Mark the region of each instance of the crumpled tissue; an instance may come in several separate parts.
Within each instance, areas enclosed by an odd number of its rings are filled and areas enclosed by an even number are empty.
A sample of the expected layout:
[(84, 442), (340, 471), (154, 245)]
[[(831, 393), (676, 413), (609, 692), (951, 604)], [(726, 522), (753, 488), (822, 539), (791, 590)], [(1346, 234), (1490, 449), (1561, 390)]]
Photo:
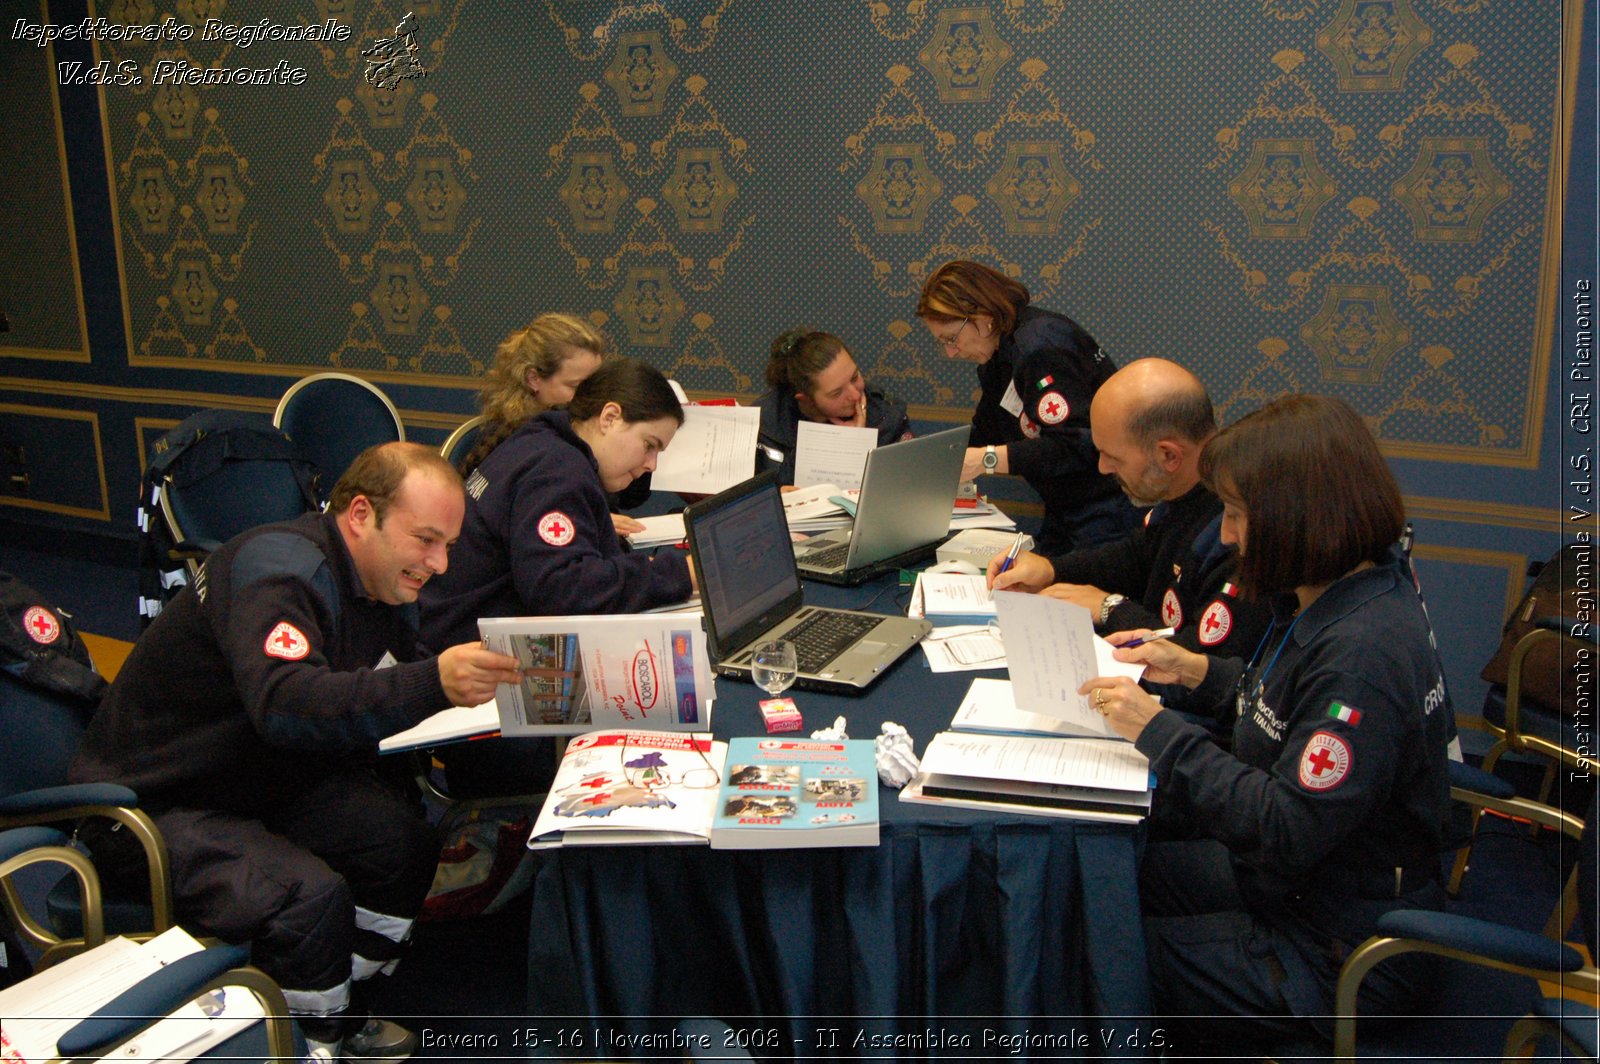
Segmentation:
[(811, 738), (815, 740), (828, 741), (843, 741), (849, 738), (846, 732), (847, 722), (845, 716), (838, 716), (831, 727), (820, 729), (811, 733)]
[(897, 789), (901, 788), (919, 771), (920, 761), (914, 750), (913, 740), (904, 727), (894, 722), (885, 721), (882, 726), (882, 733), (876, 739), (875, 749), (877, 770), (881, 781), (885, 786)]

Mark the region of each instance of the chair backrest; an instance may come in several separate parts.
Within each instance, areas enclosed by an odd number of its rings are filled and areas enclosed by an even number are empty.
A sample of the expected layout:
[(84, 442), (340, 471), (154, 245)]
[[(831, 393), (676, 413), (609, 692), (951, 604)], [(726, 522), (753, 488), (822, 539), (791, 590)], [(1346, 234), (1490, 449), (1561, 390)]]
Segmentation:
[[(141, 534), (141, 620), (148, 625), (194, 573), (205, 553), (240, 532), (270, 522), (289, 519), (317, 507), (313, 468), (298, 456), (288, 438), (259, 415), (209, 409), (192, 415), (157, 441), (145, 478), (139, 518)], [(187, 541), (197, 549), (179, 552), (176, 548)]]
[(451, 465), (459, 468), (461, 462), (477, 443), (486, 420), (485, 415), (479, 415), (470, 419), (455, 429), (443, 443), (440, 453)]
[(26, 791), (65, 784), (67, 767), (79, 744), (94, 706), (69, 696), (46, 691), (0, 670), (0, 743), (10, 752), (0, 759), (0, 798)]
[(330, 372), (310, 375), (293, 384), (280, 399), (272, 423), (290, 437), (300, 454), (315, 465), (319, 473), (319, 496), (325, 501), (335, 483), (358, 454), (373, 444), (405, 440), (404, 426), (395, 405), (381, 390), (366, 380), (346, 373)]

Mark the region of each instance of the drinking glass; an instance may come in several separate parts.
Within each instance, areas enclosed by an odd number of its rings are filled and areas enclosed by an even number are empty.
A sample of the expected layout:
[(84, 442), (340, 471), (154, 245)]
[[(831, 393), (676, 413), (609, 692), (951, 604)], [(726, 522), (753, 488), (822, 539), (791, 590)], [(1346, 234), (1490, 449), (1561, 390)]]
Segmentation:
[(755, 683), (775, 698), (793, 684), (797, 675), (797, 657), (794, 643), (787, 640), (774, 640), (760, 643), (752, 654), (752, 672)]

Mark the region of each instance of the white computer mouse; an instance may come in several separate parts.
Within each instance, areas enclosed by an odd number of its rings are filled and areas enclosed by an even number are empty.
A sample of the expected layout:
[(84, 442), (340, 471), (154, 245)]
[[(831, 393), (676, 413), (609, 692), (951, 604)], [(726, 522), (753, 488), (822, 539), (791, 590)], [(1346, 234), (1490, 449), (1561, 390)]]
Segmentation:
[(952, 560), (954, 561), (941, 562), (931, 566), (926, 571), (930, 573), (944, 573), (974, 575), (980, 575), (981, 571), (976, 565), (969, 561), (963, 560)]

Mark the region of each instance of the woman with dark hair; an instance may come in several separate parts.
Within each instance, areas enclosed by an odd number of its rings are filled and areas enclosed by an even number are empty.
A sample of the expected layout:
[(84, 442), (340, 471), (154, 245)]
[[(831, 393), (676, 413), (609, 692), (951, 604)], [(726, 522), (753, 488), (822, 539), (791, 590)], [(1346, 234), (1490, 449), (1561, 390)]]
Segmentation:
[(1090, 399), (1116, 367), (1083, 328), (1066, 316), (1031, 306), (1028, 289), (1012, 278), (978, 262), (959, 260), (940, 265), (925, 281), (915, 312), (948, 358), (974, 362), (982, 391), (972, 419), (972, 434), (962, 474), (964, 481), (981, 474), (1014, 473), (1023, 477), (1044, 499), (1044, 520), (1035, 550), (1048, 556), (1121, 539), (1136, 526), (1136, 512), (1112, 477), (1099, 473), (1089, 422)]
[(777, 463), (782, 484), (793, 484), (795, 469), (795, 454), (799, 421), (877, 429), (879, 445), (906, 439), (912, 435), (905, 405), (877, 390), (868, 388), (853, 357), (839, 338), (829, 333), (795, 328), (778, 337), (772, 345), (765, 376), (772, 389), (756, 403), (761, 412), (759, 454), (766, 464)]
[(685, 553), (674, 548), (651, 554), (630, 552), (614, 532), (606, 492), (618, 492), (655, 467), (657, 456), (670, 442), (683, 419), (683, 409), (661, 372), (634, 359), (610, 358), (578, 385), (566, 409), (539, 413), (496, 447), (467, 477), (467, 514), (448, 570), (431, 582), (422, 598), (422, 634), (429, 645), (447, 646), (475, 636), (477, 618), (491, 616), (633, 613), (687, 599), (694, 589)]
[[(1116, 652), (1118, 659), (1146, 664), (1145, 679), (1191, 687), (1196, 704), (1238, 705), (1230, 753), (1205, 731), (1163, 708), (1131, 680), (1097, 677), (1079, 691), (1148, 757), (1159, 783), (1141, 879), (1140, 885), (1156, 1008), (1199, 1042), (1223, 1038), (1232, 1050), (1266, 1034), (1327, 1035), (1340, 963), (1390, 909), (1442, 908), (1439, 857), (1448, 799), (1446, 755), (1452, 716), (1426, 616), (1396, 548), (1405, 522), (1399, 487), (1360, 416), (1341, 400), (1296, 394), (1276, 401), (1218, 434), (1202, 454), (1202, 477), (1223, 502), (1222, 540), (1238, 545), (1241, 594), (1272, 601), (1275, 620), (1249, 663), (1194, 653), (1162, 641)], [(1421, 954), (1384, 962), (1362, 986), (1361, 1013), (1400, 1013), (1420, 1003), (1431, 965)], [(1114, 644), (1136, 637), (1131, 631), (1110, 637)]]

